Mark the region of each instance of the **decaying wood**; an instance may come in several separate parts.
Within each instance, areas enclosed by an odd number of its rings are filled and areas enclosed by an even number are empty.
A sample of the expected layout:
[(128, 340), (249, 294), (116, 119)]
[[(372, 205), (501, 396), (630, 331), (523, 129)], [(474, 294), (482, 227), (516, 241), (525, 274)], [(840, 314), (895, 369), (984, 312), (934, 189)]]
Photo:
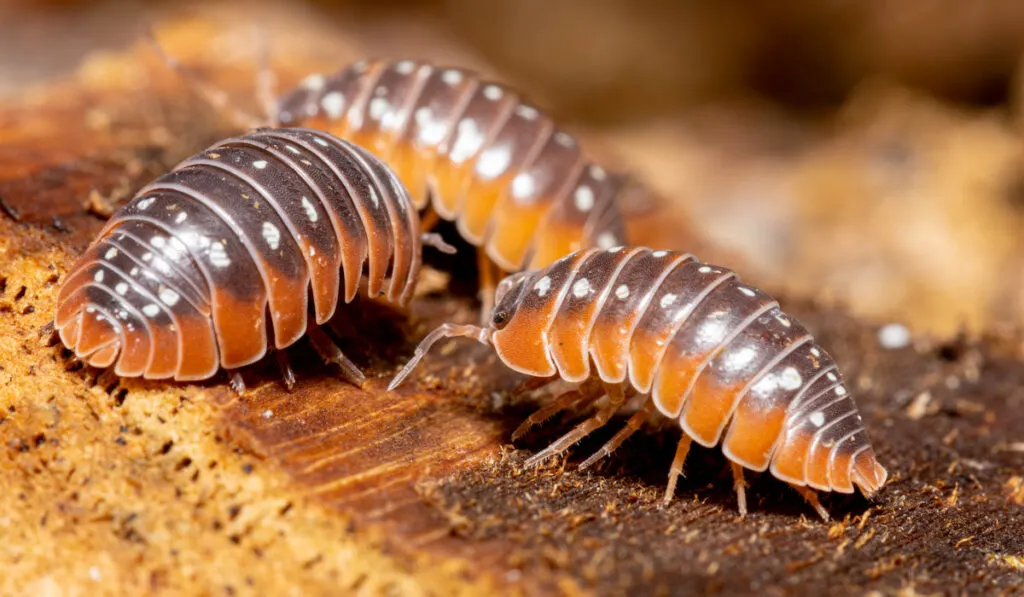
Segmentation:
[[(1011, 594), (1024, 591), (1024, 373), (1013, 339), (926, 341), (895, 349), (880, 347), (876, 328), (829, 307), (792, 300), (783, 301), (842, 363), (890, 482), (871, 503), (859, 497), (829, 496), (823, 500), (837, 522), (822, 525), (796, 494), (767, 475), (750, 476), (750, 515), (739, 520), (727, 464), (717, 451), (694, 449), (671, 505), (660, 503), (679, 430), (652, 422), (593, 470), (579, 473), (574, 467), (625, 423), (622, 417), (572, 450), (568, 460), (525, 471), (521, 462), (566, 430), (582, 413), (557, 417), (512, 446), (508, 436), (536, 404), (509, 393), (520, 378), (501, 367), (487, 350), (471, 343), (441, 346), (407, 387), (389, 395), (383, 387), (423, 334), (442, 320), (475, 321), (470, 279), (450, 291), (433, 283), (406, 315), (361, 302), (349, 329), (339, 329), (343, 349), (372, 379), (365, 391), (354, 388), (320, 365), (307, 345), (295, 349), (297, 387), (286, 394), (271, 361), (246, 372), (250, 393), (237, 398), (221, 377), (199, 386), (117, 379), (74, 364), (40, 332), (52, 314), (56, 283), (102, 223), (90, 196), (115, 205), (148, 179), (225, 132), (223, 124), (174, 84), (157, 78), (148, 86), (109, 89), (114, 73), (155, 64), (131, 52), (0, 108), (0, 194), (6, 206), (0, 220), (0, 559), (0, 593), (332, 594), (361, 591), (373, 594), (788, 594), (942, 593)], [(453, 263), (441, 258), (435, 265), (450, 272)]]

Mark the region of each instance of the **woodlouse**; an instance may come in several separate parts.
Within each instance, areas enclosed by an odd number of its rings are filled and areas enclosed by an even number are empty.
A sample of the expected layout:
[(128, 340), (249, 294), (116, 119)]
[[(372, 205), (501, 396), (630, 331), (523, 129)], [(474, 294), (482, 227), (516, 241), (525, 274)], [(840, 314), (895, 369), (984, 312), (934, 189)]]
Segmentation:
[(607, 248), (624, 242), (625, 235), (616, 202), (625, 180), (587, 159), (574, 136), (558, 129), (553, 121), (507, 86), (487, 81), (471, 70), (442, 67), (414, 60), (360, 61), (328, 77), (313, 75), (280, 101), (276, 116), (283, 126), (297, 123), (329, 131), (367, 148), (391, 166), (406, 185), (420, 210), (429, 204), (436, 216), (455, 222), (459, 233), (506, 273), (542, 267), (575, 250), (596, 246)]
[[(148, 185), (114, 215), (68, 273), (58, 295), (55, 324), (64, 345), (89, 364), (102, 368), (113, 366), (117, 375), (198, 380), (209, 378), (221, 368), (233, 370), (258, 361), (267, 353), (270, 339), (277, 350), (289, 387), (294, 378), (282, 351), (308, 333), (314, 346), (326, 360), (337, 363), (352, 382), (362, 384), (363, 376), (319, 327), (332, 317), (342, 296), (347, 304), (356, 297), (366, 264), (367, 295), (383, 295), (392, 305), (405, 306), (413, 294), (420, 267), (421, 240), (418, 216), (408, 195), (394, 174), (369, 152), (320, 130), (292, 128), (256, 131), (222, 141), (189, 158)], [(308, 317), (310, 294), (313, 302), (313, 320)], [(450, 249), (430, 236), (426, 242)]]
[(819, 346), (804, 327), (783, 313), (776, 301), (758, 289), (742, 284), (734, 272), (702, 263), (689, 254), (638, 247), (577, 251), (542, 269), (512, 274), (499, 285), (489, 326), (445, 324), (428, 335), (388, 388), (397, 388), (438, 339), (467, 336), (491, 346), (507, 367), (536, 378), (537, 386), (557, 380), (581, 384), (578, 389), (563, 394), (526, 420), (512, 438), (563, 409), (608, 397), (607, 403), (592, 417), (527, 461), (528, 466), (559, 454), (610, 419), (632, 393), (644, 396), (644, 405), (614, 437), (581, 466), (586, 467), (611, 452), (636, 430), (652, 410), (679, 421), (683, 431), (671, 469), (664, 501), (670, 501), (692, 440), (708, 447), (719, 445), (731, 463), (741, 513), (746, 513), (743, 468), (770, 473), (795, 487), (826, 520), (828, 515), (809, 488), (852, 494), (855, 485), (868, 497), (883, 485), (888, 474), (876, 459), (861, 418), (832, 358)]
[(362, 60), (330, 75), (312, 74), (275, 103), (268, 69), (262, 68), (258, 93), (264, 116), (246, 115), (168, 55), (150, 37), (159, 54), (203, 96), (242, 126), (303, 126), (326, 131), (366, 148), (390, 166), (409, 190), (418, 209), (430, 208), (423, 216), (424, 229), (430, 229), (438, 218), (454, 221), (461, 236), (477, 248), (484, 313), (489, 312), (493, 290), (504, 273), (542, 267), (571, 252), (590, 247), (608, 248), (627, 242), (620, 206), (628, 202), (638, 208), (649, 201), (646, 191), (625, 174), (610, 172), (587, 157), (574, 136), (557, 128), (552, 119), (507, 86), (486, 80), (472, 70), (439, 66), (418, 60)]

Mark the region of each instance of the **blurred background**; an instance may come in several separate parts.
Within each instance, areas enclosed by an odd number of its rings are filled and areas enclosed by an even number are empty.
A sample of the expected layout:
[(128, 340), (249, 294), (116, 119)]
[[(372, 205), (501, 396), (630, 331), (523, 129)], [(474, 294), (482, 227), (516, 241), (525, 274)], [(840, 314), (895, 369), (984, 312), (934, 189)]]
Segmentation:
[[(582, 137), (593, 152), (634, 173), (663, 199), (649, 235), (641, 223), (635, 241), (685, 249), (692, 245), (775, 293), (839, 302), (878, 323), (901, 322), (918, 331), (941, 335), (1018, 328), (1024, 320), (1024, 190), (1022, 142), (1024, 94), (1024, 4), (1018, 0), (780, 1), (768, 2), (657, 0), (458, 0), (221, 2), (27, 1), (0, 1), (0, 97), (11, 103), (58, 80), (114, 88), (136, 103), (158, 88), (182, 86), (138, 40), (149, 23), (169, 51), (233, 94), (240, 106), (253, 109), (254, 24), (268, 29), (272, 62), (283, 89), (311, 72), (335, 70), (362, 56), (413, 57), (473, 68), (516, 87)], [(167, 135), (180, 136), (182, 128), (168, 127)]]

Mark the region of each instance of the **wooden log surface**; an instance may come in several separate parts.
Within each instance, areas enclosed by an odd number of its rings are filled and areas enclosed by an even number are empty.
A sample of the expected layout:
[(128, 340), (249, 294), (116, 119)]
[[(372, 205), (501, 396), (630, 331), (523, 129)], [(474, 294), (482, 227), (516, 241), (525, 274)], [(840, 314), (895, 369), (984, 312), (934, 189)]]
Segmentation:
[[(718, 451), (695, 449), (672, 504), (662, 507), (661, 497), (679, 430), (655, 419), (592, 472), (580, 473), (574, 467), (621, 426), (622, 417), (572, 450), (569, 457), (532, 471), (521, 463), (583, 416), (578, 412), (556, 418), (513, 446), (508, 435), (537, 404), (509, 393), (518, 380), (483, 347), (458, 342), (437, 348), (420, 372), (397, 393), (384, 392), (387, 381), (425, 332), (441, 321), (472, 321), (476, 316), (463, 265), (438, 260), (408, 314), (360, 303), (343, 312), (343, 348), (372, 378), (365, 391), (344, 383), (303, 345), (293, 350), (299, 382), (293, 393), (284, 392), (271, 363), (246, 372), (250, 393), (237, 398), (221, 377), (191, 385), (116, 379), (74, 364), (39, 331), (51, 319), (56, 285), (114, 205), (179, 160), (232, 130), (167, 73), (141, 43), (121, 51), (90, 57), (72, 74), (9, 99), (0, 106), (0, 522), (0, 591), (4, 594), (424, 594), (713, 595), (1016, 594), (1024, 591), (1024, 368), (1017, 338), (992, 336), (936, 341), (921, 337), (902, 349), (880, 347), (877, 326), (811, 300), (783, 300), (843, 365), (890, 481), (872, 503), (859, 497), (829, 496), (823, 499), (836, 521), (822, 524), (796, 494), (766, 474), (751, 479), (751, 514), (739, 520), (726, 463)], [(217, 68), (206, 40), (239, 40), (212, 34), (222, 25), (189, 20), (168, 22), (157, 31), (173, 53), (209, 67), (219, 84), (246, 100), (248, 73)], [(277, 44), (286, 61), (275, 65), (285, 83), (312, 69), (344, 63), (362, 51), (335, 41), (331, 57), (307, 55), (301, 35)], [(674, 231), (686, 223), (650, 217), (630, 223), (636, 237), (652, 245), (688, 248), (696, 239)]]

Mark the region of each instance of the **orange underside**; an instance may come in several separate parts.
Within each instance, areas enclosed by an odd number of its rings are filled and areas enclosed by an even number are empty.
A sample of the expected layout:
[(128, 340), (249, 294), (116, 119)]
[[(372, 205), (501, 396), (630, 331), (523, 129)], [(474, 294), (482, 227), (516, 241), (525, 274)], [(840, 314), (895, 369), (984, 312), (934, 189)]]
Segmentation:
[(589, 356), (585, 342), (586, 328), (596, 309), (597, 303), (593, 300), (586, 310), (569, 318), (557, 318), (549, 332), (549, 340), (554, 357), (564, 378), (572, 380), (581, 380), (589, 376)]
[(179, 317), (179, 333), (184, 340), (184, 350), (176, 376), (180, 379), (194, 379), (208, 376), (217, 370), (219, 365), (216, 351), (214, 334), (208, 318), (200, 316)]
[(124, 328), (125, 339), (122, 349), (122, 355), (115, 369), (118, 375), (129, 377), (140, 376), (145, 372), (150, 354), (151, 344), (145, 328), (137, 325), (134, 330), (129, 330), (126, 324)]
[(101, 368), (105, 368), (110, 366), (119, 353), (120, 349), (118, 342), (94, 352), (89, 359), (89, 364), (94, 367)]
[[(458, 217), (459, 230), (463, 237), (474, 245), (480, 245), (488, 225), (491, 221), (494, 208), (501, 198), (507, 191), (510, 180), (509, 176), (500, 176), (491, 180), (483, 180), (473, 175), (469, 180), (464, 192), (466, 199), (463, 203), (461, 212)], [(504, 228), (509, 222), (495, 220), (496, 229)]]
[(828, 463), (830, 452), (830, 447), (823, 445), (820, 441), (815, 446), (807, 461), (806, 472), (806, 479), (808, 483), (822, 487), (829, 487), (828, 468)]
[(548, 355), (545, 341), (541, 331), (546, 327), (551, 315), (551, 301), (546, 301), (543, 311), (525, 312), (521, 309), (507, 326), (493, 334), (492, 340), (499, 357), (513, 368), (537, 377), (548, 377), (555, 374), (556, 370)]
[(773, 466), (779, 474), (802, 482), (805, 481), (804, 467), (811, 439), (809, 435), (795, 431), (788, 433), (775, 452), (773, 459)]
[(850, 462), (851, 454), (845, 451), (835, 454), (829, 473), (829, 481), (831, 486), (838, 491), (847, 492), (852, 491), (852, 482), (850, 478)]
[(433, 204), (435, 209), (445, 220), (455, 220), (462, 206), (462, 198), (466, 182), (472, 176), (473, 160), (470, 159), (460, 164), (456, 164), (443, 155), (438, 158), (430, 175), (431, 187), (434, 193)]
[(549, 219), (534, 230), (534, 252), (529, 265), (530, 269), (542, 268), (553, 263), (565, 255), (569, 254), (582, 249), (582, 230), (577, 227), (565, 225), (564, 223), (551, 221), (550, 216), (554, 215), (549, 212)]
[(629, 355), (628, 330), (632, 328), (636, 318), (635, 312), (620, 322), (601, 323), (600, 319), (595, 323), (590, 340), (591, 350), (595, 363), (607, 379), (617, 381), (623, 379), (626, 373), (626, 361)]
[(748, 395), (739, 404), (732, 418), (726, 438), (722, 445), (734, 456), (750, 469), (763, 470), (768, 466), (771, 450), (782, 430), (786, 414), (785, 409), (775, 407), (764, 409), (756, 405), (754, 400)]
[(738, 384), (726, 386), (721, 386), (710, 380), (708, 375), (702, 375), (697, 380), (682, 413), (683, 420), (694, 439), (707, 445), (717, 443), (720, 438), (721, 431), (737, 399), (746, 384)]
[(500, 256), (518, 269), (523, 268), (527, 251), (533, 243), (538, 231), (537, 226), (542, 217), (550, 209), (551, 197), (544, 197), (529, 205), (522, 205), (509, 200), (502, 201), (494, 210), (493, 221), (497, 224), (488, 242), (489, 251)]
[(221, 364), (225, 369), (232, 369), (252, 362), (266, 352), (266, 323), (264, 319), (266, 299), (263, 295), (248, 301), (239, 301), (226, 292), (214, 290), (213, 316), (219, 348)]

